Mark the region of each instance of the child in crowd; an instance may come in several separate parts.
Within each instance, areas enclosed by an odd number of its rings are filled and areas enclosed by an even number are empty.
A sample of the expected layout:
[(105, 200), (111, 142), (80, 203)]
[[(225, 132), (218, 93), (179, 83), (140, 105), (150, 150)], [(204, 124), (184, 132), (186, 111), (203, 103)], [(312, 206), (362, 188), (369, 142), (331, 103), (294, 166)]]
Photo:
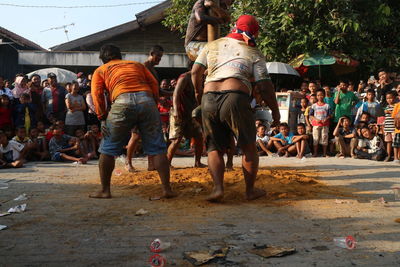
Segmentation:
[(23, 93), (19, 98), (20, 104), (17, 104), (14, 111), (13, 110), (14, 119), (14, 123), (15, 127), (18, 127), (23, 126), (28, 132), (31, 127), (36, 127), (36, 108), (34, 104), (30, 103), (31, 99), (29, 94), (27, 93)]
[(259, 124), (257, 128), (256, 141), (256, 142), (258, 153), (260, 156), (267, 155), (272, 155), (272, 152), (269, 150), (272, 148), (273, 144), (268, 135), (266, 135), (266, 128), (263, 124)]
[(394, 134), (395, 132), (395, 136), (393, 140), (394, 156), (394, 161), (395, 163), (399, 163), (400, 161), (400, 103), (397, 103), (394, 108), (392, 114), (392, 118), (394, 118), (394, 123), (395, 129)]
[(70, 135), (74, 135), (77, 129), (85, 129), (85, 117), (83, 112), (86, 110), (86, 104), (84, 98), (79, 93), (80, 88), (78, 82), (74, 81), (71, 86), (71, 93), (67, 94), (65, 101), (67, 109), (68, 109), (65, 120), (65, 126), (66, 124), (65, 130), (66, 134)]
[(90, 126), (90, 130), (89, 132), (93, 137), (95, 142), (96, 148), (96, 152), (99, 147), (102, 138), (102, 134), (100, 130), (98, 125), (96, 124), (94, 124)]
[(94, 137), (89, 133), (85, 134), (85, 132), (81, 129), (77, 129), (75, 133), (75, 135), (79, 140), (79, 149), (81, 156), (88, 159), (88, 160), (97, 158), (96, 150), (96, 146)]
[(313, 127), (313, 148), (314, 146), (313, 156), (317, 158), (318, 152), (318, 146), (322, 144), (323, 150), (323, 156), (325, 157), (327, 156), (327, 152), (329, 137), (329, 127), (331, 115), (332, 113), (329, 105), (324, 102), (325, 94), (325, 90), (317, 90), (317, 102), (311, 106), (310, 113), (311, 122)]
[(50, 156), (52, 161), (68, 161), (79, 162), (85, 164), (87, 163), (87, 158), (80, 157), (79, 144), (79, 140), (68, 135), (63, 134), (63, 130), (60, 126), (56, 126), (53, 131), (53, 136), (49, 143), (49, 148)]
[(32, 160), (40, 161), (49, 159), (49, 154), (46, 143), (45, 138), (43, 135), (41, 136), (38, 129), (33, 127), (30, 131), (30, 138), (32, 142), (32, 150), (31, 152), (32, 156)]
[(22, 126), (18, 126), (15, 132), (16, 136), (14, 136), (12, 140), (24, 145), (27, 145), (33, 142), (31, 140), (27, 135), (26, 128)]
[(388, 155), (387, 156), (384, 161), (386, 162), (390, 161), (392, 153), (392, 146), (395, 134), (394, 131), (395, 131), (394, 118), (392, 118), (392, 112), (393, 114), (395, 100), (397, 95), (395, 91), (388, 91), (386, 95), (386, 100), (387, 106), (386, 106), (384, 111), (385, 115), (384, 128), (384, 140), (386, 143), (386, 151)]
[(384, 114), (380, 104), (379, 103), (375, 101), (375, 90), (371, 89), (368, 89), (366, 97), (367, 101), (362, 103), (362, 104), (358, 110), (356, 116), (355, 123), (358, 123), (363, 112), (368, 112), (370, 115), (370, 122), (372, 123), (376, 123), (377, 121), (377, 117), (382, 116)]
[(41, 137), (45, 137), (46, 135), (46, 128), (43, 122), (42, 121), (38, 121), (37, 123), (37, 127), (36, 128), (38, 131), (38, 136)]
[(9, 97), (5, 94), (4, 94), (0, 96), (0, 129), (3, 129), (12, 127), (12, 111)]
[(300, 106), (297, 119), (297, 123), (302, 123), (306, 124), (306, 118), (305, 113), (308, 107), (308, 99), (306, 98), (301, 98), (300, 102)]
[(162, 96), (159, 98), (158, 109), (159, 110), (162, 123), (162, 128), (164, 135), (168, 136), (167, 135), (167, 134), (169, 127), (169, 112), (172, 106), (172, 101), (167, 98), (168, 97)]
[(6, 134), (2, 131), (0, 129), (0, 168), (18, 168), (23, 167), (24, 161), (25, 163), (24, 156), (25, 154), (24, 145), (12, 140), (8, 141)]
[(309, 105), (306, 109), (304, 113), (306, 121), (306, 126), (307, 134), (312, 134), (312, 125), (310, 117), (310, 112), (311, 106), (317, 102), (317, 99), (315, 94), (311, 94), (309, 100)]
[(379, 161), (384, 159), (386, 153), (384, 149), (384, 145), (381, 139), (377, 134), (378, 128), (376, 125), (371, 125), (371, 127), (364, 126), (361, 130), (361, 137), (358, 141), (357, 149), (356, 147), (355, 151), (356, 157), (360, 159), (366, 159)]
[(296, 155), (297, 153), (296, 145), (293, 142), (293, 140), (294, 134), (290, 132), (288, 123), (281, 123), (279, 127), (279, 134), (276, 135), (270, 138), (271, 141), (273, 141), (274, 146), (276, 149), (279, 156), (284, 156), (288, 157), (291, 155)]
[(351, 121), (349, 117), (345, 116), (342, 116), (344, 117), (340, 118), (336, 127), (334, 130), (333, 134), (335, 137), (336, 146), (338, 147), (339, 152), (336, 156), (340, 158), (345, 158), (346, 156), (350, 156), (354, 158), (354, 151), (356, 143), (357, 142), (355, 130), (351, 127)]
[(310, 136), (306, 134), (306, 125), (303, 123), (299, 123), (297, 126), (297, 135), (293, 137), (293, 143), (295, 143), (297, 152), (297, 158), (302, 159), (305, 155), (310, 153), (311, 151), (310, 152), (309, 142)]

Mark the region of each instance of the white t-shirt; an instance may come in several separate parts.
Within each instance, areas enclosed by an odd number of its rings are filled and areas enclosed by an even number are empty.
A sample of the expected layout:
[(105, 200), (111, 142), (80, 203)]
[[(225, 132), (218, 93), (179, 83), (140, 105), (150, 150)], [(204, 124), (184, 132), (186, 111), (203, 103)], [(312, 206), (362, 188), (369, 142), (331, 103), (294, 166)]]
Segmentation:
[(270, 79), (266, 66), (265, 58), (258, 48), (249, 46), (244, 42), (232, 38), (224, 37), (207, 44), (197, 58), (195, 63), (205, 66), (208, 70), (208, 74), (206, 78), (205, 84), (229, 78), (236, 78), (240, 80), (248, 87), (251, 95), (252, 89), (251, 81), (257, 82)]
[(257, 143), (260, 139), (264, 144), (267, 144), (268, 143), (270, 139), (268, 135), (263, 136), (265, 137), (261, 137), (257, 135), (256, 136), (256, 141)]
[(2, 155), (3, 159), (7, 162), (12, 162), (17, 160), (20, 156), (20, 152), (23, 150), (24, 146), (24, 145), (12, 140), (11, 139), (6, 147), (2, 147), (4, 146), (0, 145), (0, 152)]
[(359, 147), (368, 149), (368, 153), (376, 153), (379, 149), (383, 149), (383, 143), (380, 138), (381, 137), (375, 136), (374, 138), (370, 140), (365, 138), (359, 139), (358, 144)]

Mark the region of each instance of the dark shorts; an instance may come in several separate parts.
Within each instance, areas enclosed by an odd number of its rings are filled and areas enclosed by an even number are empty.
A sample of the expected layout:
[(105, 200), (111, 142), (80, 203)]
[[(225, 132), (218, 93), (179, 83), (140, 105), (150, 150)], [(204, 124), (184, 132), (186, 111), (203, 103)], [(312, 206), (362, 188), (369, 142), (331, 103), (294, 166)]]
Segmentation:
[(156, 155), (166, 153), (166, 144), (163, 135), (161, 125), (160, 115), (153, 97), (146, 92), (136, 92), (134, 93), (126, 93), (119, 96), (117, 98), (113, 104), (107, 118), (106, 124), (111, 134), (108, 136), (102, 139), (99, 150), (100, 153), (112, 156), (118, 156), (122, 154), (123, 148), (127, 143), (131, 135), (131, 130), (137, 125), (141, 138), (144, 151), (147, 155)]
[(200, 125), (195, 119), (190, 116), (184, 116), (186, 117), (179, 120), (176, 119), (176, 118), (171, 111), (170, 116), (170, 117), (169, 139), (177, 139), (181, 137), (185, 137), (186, 139), (195, 138), (201, 138), (202, 136), (202, 130)]
[(392, 146), (395, 148), (400, 148), (400, 133), (396, 133), (394, 138)]
[(209, 152), (216, 150), (223, 151), (230, 147), (232, 134), (237, 140), (239, 146), (255, 143), (256, 136), (256, 132), (254, 116), (250, 104), (250, 98), (248, 94), (240, 91), (225, 91), (221, 92), (209, 92), (203, 95), (201, 105), (204, 134), (206, 138), (207, 150)]

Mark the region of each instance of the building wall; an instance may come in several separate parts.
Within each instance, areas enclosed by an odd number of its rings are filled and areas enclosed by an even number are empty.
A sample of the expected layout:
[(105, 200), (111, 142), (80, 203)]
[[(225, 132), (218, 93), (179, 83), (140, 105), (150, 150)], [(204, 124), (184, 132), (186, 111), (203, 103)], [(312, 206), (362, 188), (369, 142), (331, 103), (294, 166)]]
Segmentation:
[(18, 63), (18, 54), (16, 50), (10, 46), (8, 45), (0, 45), (0, 75), (7, 79), (14, 79), (16, 74), (22, 71)]
[(103, 44), (108, 43), (112, 43), (120, 47), (122, 52), (141, 52), (146, 53), (150, 50), (153, 45), (161, 45), (164, 49), (166, 53), (185, 53), (184, 44), (184, 40), (181, 35), (177, 32), (171, 32), (168, 28), (164, 27), (160, 22), (145, 27), (145, 29), (139, 29), (125, 34), (119, 35), (90, 46), (85, 47), (85, 51), (98, 51)]

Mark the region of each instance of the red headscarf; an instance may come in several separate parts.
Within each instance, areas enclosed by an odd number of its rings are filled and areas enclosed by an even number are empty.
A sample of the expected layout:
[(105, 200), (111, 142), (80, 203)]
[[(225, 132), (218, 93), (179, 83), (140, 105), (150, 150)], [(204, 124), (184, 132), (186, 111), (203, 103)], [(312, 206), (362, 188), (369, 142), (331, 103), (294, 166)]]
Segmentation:
[(249, 46), (255, 47), (256, 43), (255, 39), (258, 35), (259, 31), (259, 24), (255, 17), (250, 15), (243, 15), (238, 18), (235, 28), (232, 31), (227, 37), (246, 42)]

